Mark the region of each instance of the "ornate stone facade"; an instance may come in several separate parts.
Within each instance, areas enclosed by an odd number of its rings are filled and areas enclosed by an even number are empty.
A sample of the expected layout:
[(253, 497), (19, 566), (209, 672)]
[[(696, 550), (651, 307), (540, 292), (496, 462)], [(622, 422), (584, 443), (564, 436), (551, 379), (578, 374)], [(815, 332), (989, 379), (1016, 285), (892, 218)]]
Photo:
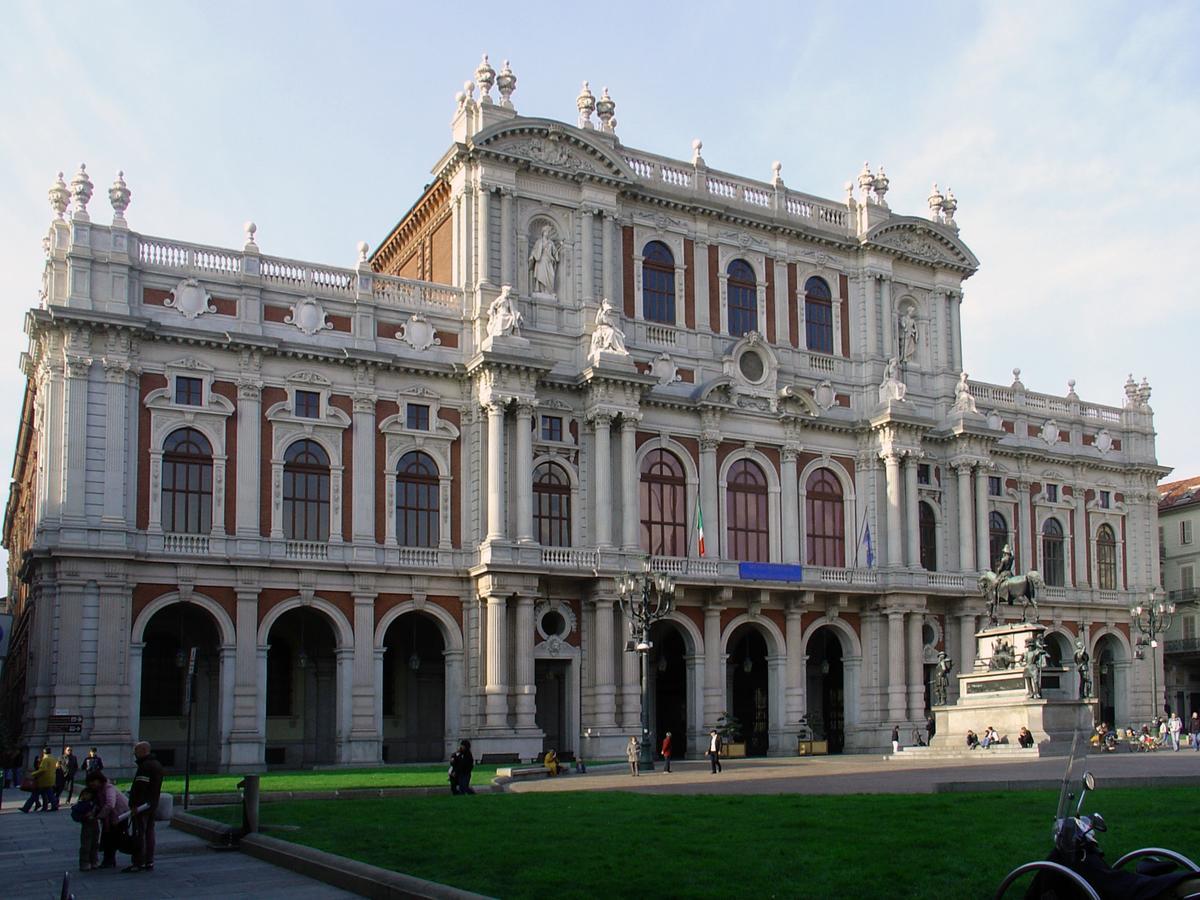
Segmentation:
[(958, 314), (977, 259), (960, 238), (954, 195), (933, 190), (930, 218), (896, 214), (885, 201), (890, 179), (866, 167), (845, 202), (824, 200), (786, 188), (779, 164), (764, 183), (707, 168), (697, 141), (689, 161), (642, 152), (618, 141), (612, 97), (580, 93), (578, 125), (517, 114), (512, 69), (497, 73), (485, 62), (458, 98), (450, 144), (426, 193), (375, 254), (346, 269), (268, 256), (251, 222), (242, 248), (214, 248), (130, 231), (124, 176), (111, 189), (112, 225), (91, 221), (87, 173), (52, 188), (44, 300), (28, 314), (27, 396), (5, 529), (19, 620), (24, 734), (39, 741), (55, 708), (83, 716), (82, 743), (120, 760), (135, 734), (181, 753), (180, 687), (191, 647), (197, 647), (197, 745), (201, 767), (239, 770), (277, 764), (443, 758), (464, 735), (484, 754), (532, 755), (544, 748), (615, 757), (640, 722), (639, 660), (625, 649), (615, 584), (646, 557), (679, 580), (676, 611), (656, 628), (650, 668), (652, 721), (691, 754), (724, 712), (741, 719), (749, 752), (793, 753), (805, 718), (832, 749), (873, 750), (926, 718), (928, 680), (940, 649), (968, 668), (982, 603), (976, 579), (1008, 542), (1022, 568), (1044, 569), (1049, 692), (1074, 690), (1062, 667), (1077, 636), (1113, 665), (1100, 702), (1121, 722), (1149, 707), (1149, 663), (1135, 660), (1128, 632), (1128, 599), (1157, 583), (1154, 433), (1148, 386), (1134, 388), (1120, 408), (966, 378)]

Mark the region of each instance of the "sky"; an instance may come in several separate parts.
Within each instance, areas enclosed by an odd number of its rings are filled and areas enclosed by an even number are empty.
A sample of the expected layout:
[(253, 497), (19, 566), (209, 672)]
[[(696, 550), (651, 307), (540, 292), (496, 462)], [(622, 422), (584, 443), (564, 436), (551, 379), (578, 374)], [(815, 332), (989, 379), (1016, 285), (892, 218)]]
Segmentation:
[(1120, 406), (1127, 374), (1151, 382), (1160, 463), (1176, 469), (1169, 479), (1200, 475), (1200, 421), (1191, 366), (1200, 330), (1200, 289), (1189, 267), (1200, 225), (1200, 70), (1200, 4), (1192, 2), (814, 3), (514, 5), (261, 2), (47, 3), (0, 2), (0, 454), (0, 465), (11, 466), (20, 406), (24, 312), (37, 302), (42, 263), (40, 243), (52, 216), (46, 193), (59, 169), (68, 181), (83, 161), (97, 188), (89, 209), (95, 221), (109, 221), (108, 186), (121, 168), (133, 195), (127, 217), (133, 231), (226, 247), (241, 246), (243, 221), (255, 220), (263, 253), (352, 267), (360, 239), (376, 245), (418, 196), (449, 142), (455, 95), (487, 51), (497, 70), (507, 58), (519, 80), (513, 102), (521, 113), (573, 121), (581, 81), (608, 88), (617, 105), (618, 136), (630, 146), (687, 160), (695, 137), (710, 167), (768, 181), (776, 159), (788, 187), (837, 200), (867, 160), (890, 176), (889, 205), (900, 214), (924, 215), (932, 182), (956, 193), (961, 236), (982, 263), (965, 287), (962, 321), (965, 365), (973, 378), (1007, 384), (1016, 366), (1029, 390), (1065, 395), (1071, 378), (1083, 400)]

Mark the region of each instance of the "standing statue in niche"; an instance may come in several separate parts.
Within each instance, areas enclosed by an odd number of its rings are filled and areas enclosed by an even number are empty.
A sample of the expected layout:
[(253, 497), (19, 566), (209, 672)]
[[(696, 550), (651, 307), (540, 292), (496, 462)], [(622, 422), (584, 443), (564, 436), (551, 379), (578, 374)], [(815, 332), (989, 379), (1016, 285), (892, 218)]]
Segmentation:
[(918, 340), (918, 327), (916, 319), (911, 308), (906, 308), (900, 318), (899, 323), (900, 349), (900, 361), (907, 362), (913, 359), (916, 353)]
[(534, 293), (554, 294), (556, 273), (560, 256), (561, 243), (554, 239), (551, 226), (543, 225), (538, 238), (531, 249), (529, 260), (532, 288)]
[(620, 355), (627, 355), (625, 344), (625, 336), (619, 326), (619, 315), (606, 297), (595, 315), (595, 329), (592, 336), (590, 350), (590, 355), (594, 356), (600, 353), (610, 353)]
[(1077, 639), (1075, 643), (1076, 649), (1074, 655), (1074, 660), (1079, 674), (1079, 699), (1088, 699), (1092, 697), (1092, 683), (1090, 667), (1090, 656), (1086, 650), (1081, 639)]
[(522, 315), (511, 298), (511, 285), (504, 285), (499, 293), (489, 306), (488, 312), (487, 335), (493, 338), (507, 336), (519, 337)]
[(1027, 697), (1031, 699), (1040, 699), (1042, 695), (1042, 672), (1049, 662), (1049, 654), (1043, 638), (1040, 634), (1026, 641), (1026, 646), (1024, 675)]
[(934, 705), (943, 706), (947, 704), (948, 698), (950, 674), (955, 661), (944, 651), (939, 651), (935, 669), (934, 682)]

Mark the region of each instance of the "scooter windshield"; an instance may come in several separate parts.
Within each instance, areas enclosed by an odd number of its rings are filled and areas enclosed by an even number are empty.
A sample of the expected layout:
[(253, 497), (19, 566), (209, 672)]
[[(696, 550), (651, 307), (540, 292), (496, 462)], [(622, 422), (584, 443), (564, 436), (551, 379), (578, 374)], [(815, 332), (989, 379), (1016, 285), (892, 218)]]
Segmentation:
[(1071, 796), (1070, 787), (1072, 774), (1080, 744), (1080, 730), (1075, 730), (1065, 772), (1062, 783), (1055, 818), (1055, 825), (1066, 817)]

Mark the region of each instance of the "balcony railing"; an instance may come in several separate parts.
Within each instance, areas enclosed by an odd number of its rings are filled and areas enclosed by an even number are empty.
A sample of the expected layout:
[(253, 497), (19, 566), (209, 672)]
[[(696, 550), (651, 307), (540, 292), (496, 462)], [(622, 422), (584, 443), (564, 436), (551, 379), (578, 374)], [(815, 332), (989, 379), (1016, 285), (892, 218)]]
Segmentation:
[(560, 568), (587, 569), (596, 569), (599, 564), (599, 556), (598, 551), (566, 548), (542, 548), (542, 564), (547, 567)]
[(1176, 603), (1200, 601), (1200, 588), (1193, 587), (1170, 591), (1168, 596), (1170, 601)]
[(289, 559), (308, 561), (326, 561), (329, 556), (329, 547), (327, 543), (306, 541), (285, 541), (285, 556)]
[(1181, 639), (1169, 640), (1165, 642), (1165, 649), (1167, 653), (1200, 652), (1200, 638), (1185, 638)]
[(163, 537), (163, 548), (164, 552), (188, 555), (208, 555), (210, 551), (210, 539), (208, 535), (196, 534), (166, 533)]

